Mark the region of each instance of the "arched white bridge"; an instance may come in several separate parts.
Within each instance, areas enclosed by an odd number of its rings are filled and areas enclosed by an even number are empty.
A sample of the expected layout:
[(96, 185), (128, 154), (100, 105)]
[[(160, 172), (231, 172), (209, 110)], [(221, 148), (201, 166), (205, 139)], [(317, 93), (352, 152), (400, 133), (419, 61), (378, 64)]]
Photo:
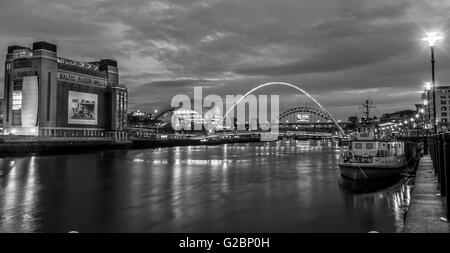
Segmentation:
[[(238, 104), (248, 96), (257, 90), (267, 86), (275, 85), (279, 85), (286, 86), (293, 88), (299, 91), (305, 95), (309, 98), (327, 115), (328, 115), (329, 119), (335, 124), (342, 136), (345, 136), (345, 133), (339, 124), (336, 120), (327, 109), (320, 104), (314, 97), (304, 90), (292, 84), (283, 82), (269, 82), (260, 85), (252, 89), (246, 93), (231, 106), (218, 122), (222, 122), (226, 118), (228, 114), (232, 112)], [(215, 131), (218, 126), (216, 125), (211, 131)]]

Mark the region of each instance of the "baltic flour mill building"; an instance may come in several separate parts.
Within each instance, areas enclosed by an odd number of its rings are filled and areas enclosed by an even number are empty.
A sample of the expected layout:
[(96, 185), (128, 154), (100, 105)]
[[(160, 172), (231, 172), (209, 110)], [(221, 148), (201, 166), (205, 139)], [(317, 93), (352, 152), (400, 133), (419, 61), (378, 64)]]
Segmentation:
[(3, 110), (5, 134), (56, 137), (91, 137), (110, 136), (118, 140), (126, 138), (127, 87), (119, 82), (119, 70), (116, 61), (105, 59), (95, 62), (80, 62), (58, 57), (56, 45), (45, 42), (34, 42), (32, 48), (17, 46), (10, 46), (6, 55), (4, 85), (4, 101)]

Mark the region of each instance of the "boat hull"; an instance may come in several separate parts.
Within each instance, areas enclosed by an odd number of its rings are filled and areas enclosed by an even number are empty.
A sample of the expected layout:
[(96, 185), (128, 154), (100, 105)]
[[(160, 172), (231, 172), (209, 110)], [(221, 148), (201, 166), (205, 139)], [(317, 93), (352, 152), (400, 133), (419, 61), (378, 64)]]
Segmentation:
[(388, 167), (366, 166), (361, 166), (350, 164), (339, 164), (340, 171), (342, 176), (348, 179), (355, 180), (362, 180), (382, 178), (392, 177), (399, 176), (407, 167), (406, 163), (398, 167)]
[(405, 152), (405, 156), (406, 162), (397, 166), (373, 165), (369, 164), (353, 163), (340, 163), (339, 165), (340, 171), (342, 176), (348, 179), (355, 180), (360, 180), (375, 179), (393, 177), (400, 176), (406, 169), (415, 167), (417, 164), (417, 162), (420, 158), (419, 154), (417, 151), (417, 144), (410, 142), (404, 142)]
[(344, 190), (353, 193), (357, 194), (362, 193), (366, 193), (378, 191), (378, 190), (390, 187), (404, 181), (402, 180), (402, 176), (398, 176), (388, 177), (363, 180), (352, 180), (342, 176), (339, 182), (339, 186)]

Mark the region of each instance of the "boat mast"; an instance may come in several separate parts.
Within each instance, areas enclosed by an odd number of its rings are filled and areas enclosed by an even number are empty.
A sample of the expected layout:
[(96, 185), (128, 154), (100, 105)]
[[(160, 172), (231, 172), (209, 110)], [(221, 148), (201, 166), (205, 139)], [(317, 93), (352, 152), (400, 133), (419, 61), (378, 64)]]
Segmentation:
[(370, 119), (370, 110), (374, 108), (376, 108), (376, 106), (373, 106), (373, 100), (369, 97), (367, 100), (366, 98), (364, 105), (363, 103), (363, 107), (360, 107), (360, 109), (364, 109), (363, 114), (364, 115), (363, 118), (365, 124), (369, 123)]

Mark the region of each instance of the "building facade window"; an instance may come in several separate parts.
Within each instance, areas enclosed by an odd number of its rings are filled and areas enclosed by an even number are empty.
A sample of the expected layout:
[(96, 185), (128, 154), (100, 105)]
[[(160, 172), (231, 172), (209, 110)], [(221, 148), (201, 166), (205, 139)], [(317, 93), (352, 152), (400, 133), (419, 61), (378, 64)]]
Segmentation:
[(31, 60), (27, 59), (20, 59), (15, 61), (14, 62), (14, 69), (16, 69), (27, 68), (32, 67), (32, 63)]
[(48, 72), (47, 79), (47, 121), (50, 121), (50, 113), (51, 95), (51, 72)]
[(447, 112), (442, 112), (441, 115), (443, 117), (447, 117)]
[(10, 104), (9, 100), (10, 92), (10, 74), (7, 74), (6, 77), (6, 84), (5, 82), (6, 88), (6, 94), (4, 95), (6, 104), (6, 122), (9, 122), (9, 116)]
[(15, 81), (14, 83), (12, 95), (12, 125), (16, 125), (19, 126), (23, 123), (21, 122), (22, 102), (22, 81)]

